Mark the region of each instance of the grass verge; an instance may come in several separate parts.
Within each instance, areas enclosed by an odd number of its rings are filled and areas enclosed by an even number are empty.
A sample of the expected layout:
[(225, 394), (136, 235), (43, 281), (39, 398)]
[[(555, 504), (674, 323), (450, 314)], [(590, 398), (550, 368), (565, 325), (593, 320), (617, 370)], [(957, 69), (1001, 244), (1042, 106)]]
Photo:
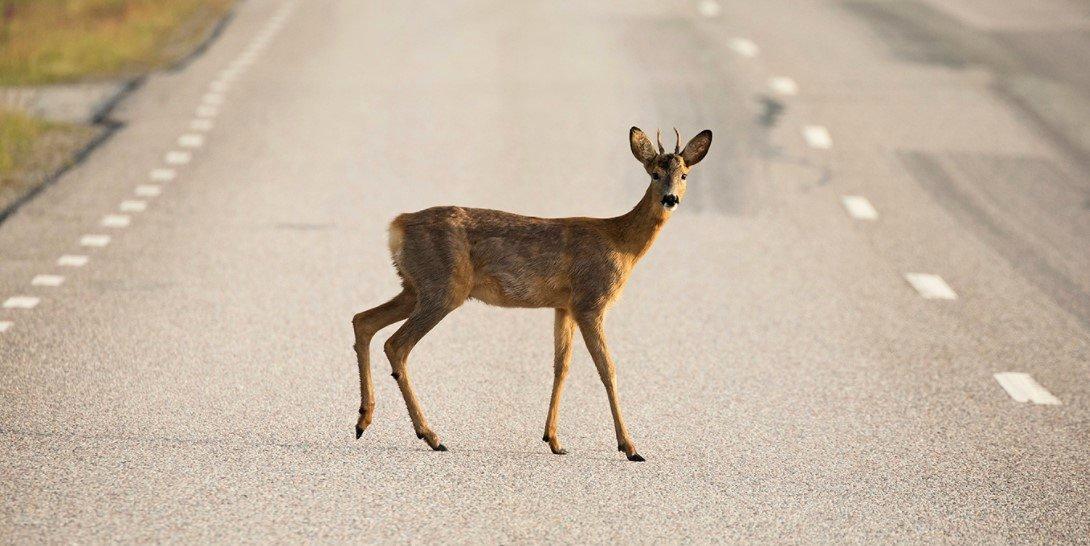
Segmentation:
[(51, 174), (67, 166), (84, 147), (105, 130), (104, 128), (46, 122), (19, 113), (0, 110), (0, 211), (43, 182)]

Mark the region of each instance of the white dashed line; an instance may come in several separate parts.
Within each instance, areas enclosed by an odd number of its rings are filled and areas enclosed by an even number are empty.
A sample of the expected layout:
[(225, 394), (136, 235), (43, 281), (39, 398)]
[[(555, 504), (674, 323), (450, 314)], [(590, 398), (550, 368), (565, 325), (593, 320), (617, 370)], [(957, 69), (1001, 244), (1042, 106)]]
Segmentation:
[(789, 96), (797, 95), (799, 89), (797, 83), (792, 78), (786, 77), (774, 77), (769, 80), (769, 86), (772, 91), (780, 95)]
[(709, 17), (710, 18), (718, 16), (721, 12), (721, 8), (717, 1), (711, 0), (701, 0), (698, 5), (698, 12), (705, 17)]
[(174, 165), (180, 165), (188, 163), (192, 158), (191, 152), (179, 151), (171, 151), (166, 154), (165, 159), (166, 163)]
[(924, 299), (936, 299), (953, 300), (957, 299), (957, 295), (945, 281), (939, 275), (920, 273), (905, 273), (905, 278), (917, 291)]
[(158, 168), (150, 171), (150, 178), (155, 181), (166, 182), (174, 180), (177, 174), (174, 169)]
[(803, 135), (809, 146), (816, 149), (830, 149), (832, 146), (832, 139), (827, 129), (822, 126), (806, 126), (803, 131)]
[(144, 201), (138, 200), (125, 200), (120, 203), (119, 210), (126, 212), (141, 212), (146, 210), (148, 204)]
[(108, 245), (111, 239), (109, 235), (102, 235), (95, 234), (91, 235), (85, 235), (80, 238), (80, 246), (91, 247), (104, 247)]
[(14, 296), (7, 299), (3, 304), (3, 308), (14, 309), (32, 309), (40, 303), (40, 299), (32, 296)]
[(199, 134), (183, 134), (178, 139), (178, 145), (187, 148), (198, 148), (202, 146), (204, 142), (204, 137)]
[(224, 101), (224, 95), (221, 93), (212, 92), (204, 94), (202, 101), (206, 104), (217, 106), (222, 104)]
[(842, 203), (847, 210), (850, 216), (856, 219), (863, 220), (876, 220), (878, 217), (878, 213), (869, 200), (862, 196), (843, 196)]
[(58, 266), (71, 267), (82, 267), (88, 263), (89, 257), (85, 255), (67, 255), (67, 254), (59, 257), (56, 263)]
[(229, 84), (225, 80), (221, 79), (222, 80), (215, 80), (209, 84), (209, 89), (214, 92), (221, 93), (225, 92), (229, 88)]
[(747, 57), (755, 57), (759, 52), (758, 46), (752, 41), (746, 38), (734, 38), (729, 42), (729, 47), (738, 54)]
[(39, 286), (56, 287), (62, 285), (65, 278), (59, 275), (45, 274), (40, 274), (33, 277), (31, 284), (33, 286)]
[(195, 114), (197, 117), (204, 118), (212, 118), (217, 116), (219, 112), (218, 108), (214, 106), (206, 105), (201, 105), (196, 109)]
[(161, 195), (161, 187), (157, 185), (149, 185), (144, 184), (136, 186), (135, 191), (135, 195), (142, 197), (155, 197)]
[(13, 325), (14, 324), (10, 321), (0, 321), (0, 333), (8, 331)]
[(121, 228), (129, 226), (131, 222), (131, 218), (126, 215), (105, 215), (99, 224), (104, 227)]
[(994, 377), (1001, 386), (1016, 402), (1023, 403), (1030, 402), (1041, 405), (1060, 405), (1061, 401), (1034, 380), (1029, 374), (1016, 372), (994, 373)]
[(193, 119), (190, 123), (190, 129), (198, 131), (210, 131), (213, 127), (213, 122), (211, 119), (203, 118)]

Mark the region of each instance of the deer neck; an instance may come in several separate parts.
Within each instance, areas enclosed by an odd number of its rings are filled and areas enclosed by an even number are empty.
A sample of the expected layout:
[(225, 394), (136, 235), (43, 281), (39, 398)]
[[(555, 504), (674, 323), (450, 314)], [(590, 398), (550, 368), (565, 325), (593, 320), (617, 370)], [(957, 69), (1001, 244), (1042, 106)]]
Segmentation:
[(662, 227), (670, 215), (661, 204), (655, 201), (654, 194), (650, 185), (642, 198), (631, 211), (621, 216), (609, 219), (613, 227), (613, 232), (618, 251), (630, 257), (633, 264), (643, 256), (650, 248)]

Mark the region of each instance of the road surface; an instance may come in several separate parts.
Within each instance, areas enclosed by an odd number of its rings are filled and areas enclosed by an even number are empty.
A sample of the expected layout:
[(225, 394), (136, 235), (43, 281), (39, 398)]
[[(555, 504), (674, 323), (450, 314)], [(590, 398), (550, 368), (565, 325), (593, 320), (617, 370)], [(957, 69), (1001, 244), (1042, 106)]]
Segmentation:
[[(181, 70), (153, 75), (113, 113), (122, 128), (95, 153), (0, 226), (0, 531), (6, 542), (195, 541), (637, 542), (716, 541), (837, 542), (1087, 542), (1090, 525), (1090, 148), (1078, 132), (1089, 93), (1090, 7), (1065, 1), (851, 2), (742, 1), (450, 3), (254, 0), (241, 3), (224, 34)], [(441, 204), (488, 207), (541, 216), (616, 216), (634, 205), (649, 181), (627, 149), (631, 125), (690, 137), (705, 127), (716, 132), (711, 153), (690, 175), (688, 196), (635, 273), (607, 324), (626, 420), (645, 463), (629, 463), (616, 451), (605, 393), (579, 340), (561, 410), (560, 438), (571, 454), (554, 457), (541, 440), (552, 377), (552, 312), (465, 305), (437, 327), (411, 354), (414, 381), (429, 421), (451, 451), (437, 454), (416, 438), (380, 347), (390, 328), (372, 346), (378, 404), (374, 423), (359, 442), (352, 437), (359, 395), (350, 317), (397, 293), (384, 230), (395, 214)]]

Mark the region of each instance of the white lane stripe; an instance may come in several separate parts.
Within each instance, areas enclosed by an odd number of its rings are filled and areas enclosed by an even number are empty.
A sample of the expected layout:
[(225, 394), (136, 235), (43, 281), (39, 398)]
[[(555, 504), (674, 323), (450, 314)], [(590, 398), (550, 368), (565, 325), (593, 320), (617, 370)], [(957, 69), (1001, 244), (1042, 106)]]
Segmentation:
[(125, 200), (120, 203), (119, 210), (126, 212), (140, 212), (145, 211), (147, 207), (147, 202), (140, 200)]
[(924, 299), (936, 299), (953, 300), (957, 299), (957, 295), (947, 283), (939, 275), (920, 273), (905, 273), (905, 278), (917, 291)]
[(219, 112), (218, 108), (214, 106), (205, 105), (201, 105), (196, 109), (195, 114), (197, 117), (204, 118), (212, 118), (217, 116)]
[(718, 16), (721, 12), (721, 6), (714, 0), (701, 0), (698, 5), (698, 12), (705, 17), (709, 17), (709, 18)]
[(209, 85), (209, 89), (214, 92), (221, 93), (225, 92), (229, 88), (229, 84), (225, 80), (221, 79), (213, 81)]
[(89, 234), (81, 237), (80, 242), (80, 246), (91, 247), (104, 247), (108, 245), (111, 239), (108, 235)]
[(66, 254), (59, 257), (56, 263), (58, 266), (71, 267), (82, 267), (88, 263), (89, 257), (85, 255), (70, 255)]
[(1029, 374), (1017, 372), (1004, 372), (994, 374), (994, 377), (1006, 392), (1017, 402), (1021, 403), (1030, 402), (1041, 405), (1060, 405), (1061, 401), (1034, 380)]
[(803, 135), (808, 144), (813, 148), (820, 149), (828, 149), (832, 147), (832, 139), (827, 129), (822, 126), (811, 125), (804, 128)]
[(210, 131), (213, 127), (213, 122), (211, 119), (203, 118), (195, 118), (190, 123), (190, 129), (198, 131)]
[(772, 91), (778, 94), (786, 96), (792, 96), (798, 94), (798, 85), (792, 78), (786, 77), (774, 77), (769, 80), (769, 86)]
[(115, 215), (111, 214), (103, 217), (100, 223), (103, 227), (108, 227), (121, 228), (129, 226), (131, 222), (131, 218), (126, 215)]
[(142, 197), (155, 197), (161, 195), (161, 187), (157, 185), (140, 184), (142, 185), (136, 185), (135, 192), (136, 195)]
[(33, 286), (39, 286), (56, 287), (62, 285), (65, 278), (59, 275), (45, 274), (40, 274), (33, 277), (31, 284)]
[(850, 216), (856, 219), (863, 220), (868, 220), (872, 221), (878, 219), (878, 213), (869, 200), (862, 196), (843, 196), (842, 203), (847, 210)]
[(0, 321), (0, 333), (8, 331), (12, 326), (14, 322), (8, 321)]
[(206, 104), (217, 106), (222, 104), (224, 101), (224, 94), (215, 92), (210, 92), (203, 95), (202, 101)]
[(32, 296), (12, 296), (3, 303), (3, 307), (10, 309), (32, 309), (40, 303), (40, 299)]
[(155, 181), (166, 182), (174, 180), (177, 174), (175, 170), (166, 168), (156, 168), (150, 172), (150, 178)]
[(183, 134), (178, 139), (178, 145), (183, 147), (192, 148), (197, 148), (202, 146), (204, 142), (204, 137), (199, 134)]
[(171, 151), (166, 154), (165, 159), (166, 163), (174, 165), (180, 165), (188, 163), (191, 160), (192, 156), (190, 152), (180, 151)]
[(746, 38), (735, 38), (730, 41), (729, 46), (731, 49), (740, 55), (747, 57), (755, 57), (759, 52), (758, 46), (752, 41)]

